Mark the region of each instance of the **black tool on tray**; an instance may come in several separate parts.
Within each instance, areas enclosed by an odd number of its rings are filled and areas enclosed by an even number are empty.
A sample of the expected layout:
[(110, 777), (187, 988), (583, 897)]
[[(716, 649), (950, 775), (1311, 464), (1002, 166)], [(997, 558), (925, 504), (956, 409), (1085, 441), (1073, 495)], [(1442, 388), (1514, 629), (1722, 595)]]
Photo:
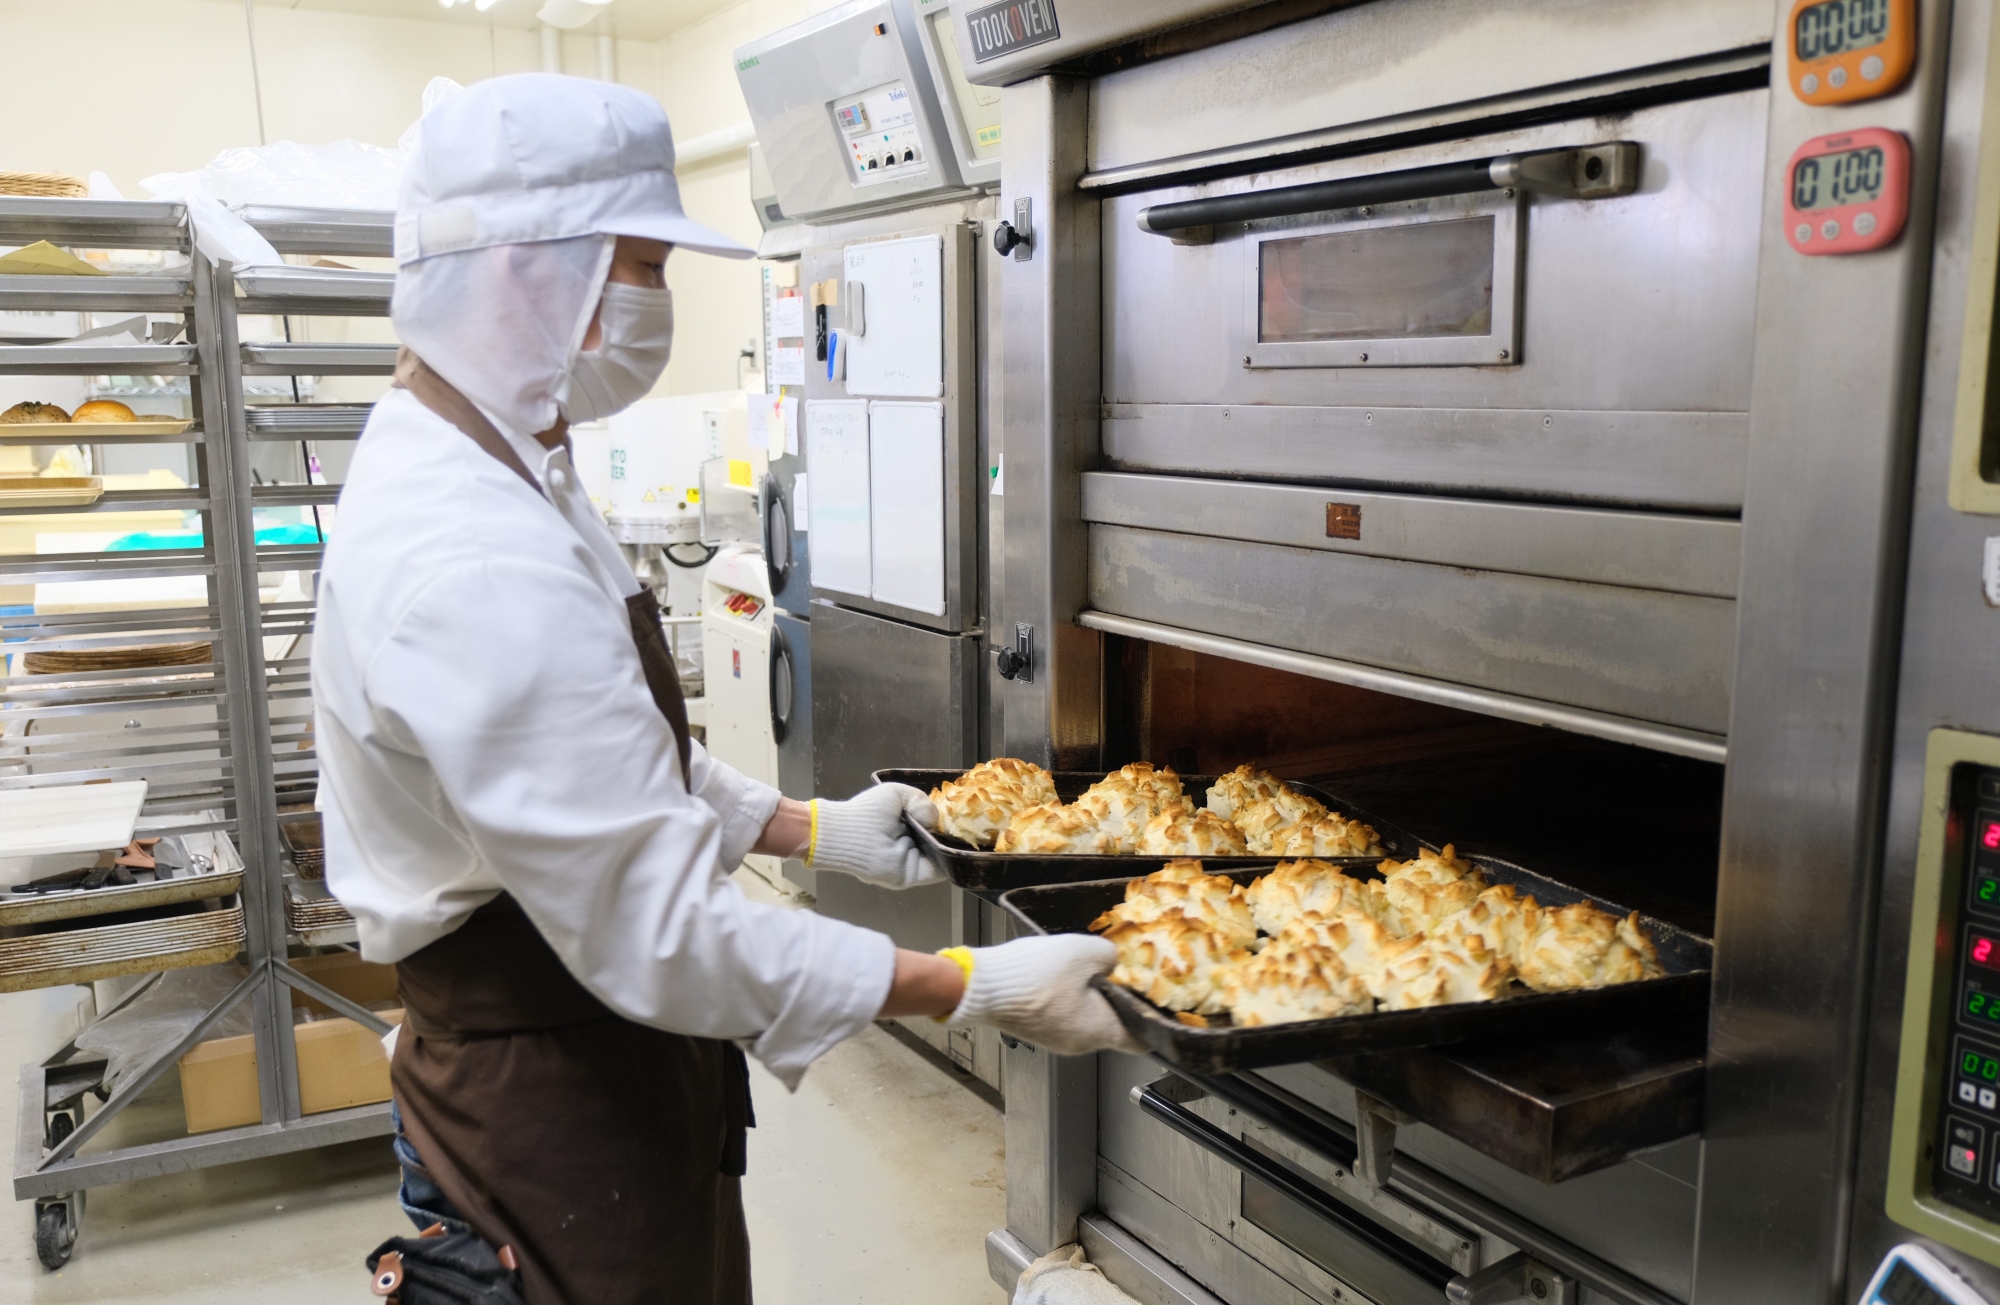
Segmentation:
[[(959, 840), (924, 828), (905, 818), (919, 849), (959, 888), (992, 894), (1023, 886), (1087, 881), (1152, 873), (1174, 857), (1157, 855), (1057, 855), (1002, 853), (975, 848)], [(1361, 857), (1321, 857), (1334, 864), (1372, 866), (1387, 856), (1403, 859), (1414, 855), (1424, 844), (1399, 828), (1379, 820), (1364, 809), (1319, 786), (1287, 780), (1288, 786), (1347, 818), (1374, 827), (1384, 852)], [(903, 783), (927, 792), (965, 772), (945, 769), (887, 769), (873, 773), (876, 783)], [(1070, 803), (1106, 775), (1102, 772), (1055, 772), (1053, 778), (1059, 799)], [(1205, 804), (1206, 792), (1217, 776), (1180, 776), (1185, 795), (1198, 808)], [(1254, 856), (1199, 858), (1215, 870), (1272, 863), (1278, 858)]]
[[(1388, 1050), (1573, 1031), (1581, 1027), (1629, 1027), (1707, 1010), (1713, 942), (1666, 922), (1642, 915), (1641, 924), (1653, 941), (1666, 974), (1660, 978), (1597, 988), (1545, 993), (1518, 988), (1516, 994), (1489, 1002), (1470, 1002), (1249, 1028), (1232, 1028), (1221, 1015), (1207, 1028), (1191, 1026), (1132, 991), (1103, 979), (1095, 980), (1128, 1028), (1166, 1062), (1205, 1073), (1220, 1073)], [(1003, 908), (1027, 930), (1038, 933), (1082, 932), (1103, 912), (1123, 899), (1132, 875), (1093, 882), (1049, 884), (1011, 889), (998, 898)], [(1625, 916), (1623, 908), (1507, 862), (1473, 855), (1470, 859), (1491, 884), (1508, 883), (1553, 908), (1588, 899), (1605, 911)], [(1269, 869), (1270, 859), (1262, 867), (1243, 869), (1218, 865), (1209, 870), (1247, 885)], [(1343, 865), (1343, 872), (1358, 878), (1380, 878), (1374, 868)]]

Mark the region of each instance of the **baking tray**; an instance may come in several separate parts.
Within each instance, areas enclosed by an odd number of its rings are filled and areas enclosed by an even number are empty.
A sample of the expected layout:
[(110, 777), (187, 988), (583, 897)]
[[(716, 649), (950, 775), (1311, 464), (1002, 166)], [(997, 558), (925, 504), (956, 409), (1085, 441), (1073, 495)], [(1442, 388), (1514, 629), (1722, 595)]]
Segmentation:
[[(907, 816), (905, 821), (920, 849), (958, 888), (995, 894), (1023, 886), (1102, 880), (1149, 874), (1175, 858), (1155, 855), (1056, 855), (1004, 854), (976, 849), (961, 841), (923, 828)], [(1291, 788), (1348, 817), (1375, 827), (1385, 853), (1379, 856), (1318, 858), (1344, 867), (1376, 865), (1384, 855), (1406, 860), (1425, 844), (1349, 801), (1316, 785), (1286, 780)], [(946, 781), (958, 779), (965, 771), (948, 769), (888, 769), (873, 773), (876, 783), (904, 783), (927, 793)], [(1069, 803), (1106, 776), (1104, 772), (1053, 772), (1058, 798)], [(1217, 869), (1274, 864), (1271, 855), (1199, 858)], [(1218, 776), (1181, 776), (1184, 790), (1198, 806)]]
[(0, 425), (0, 435), (12, 436), (29, 435), (44, 436), (50, 445), (103, 443), (149, 436), (153, 437), (183, 434), (193, 425), (192, 419), (164, 418), (142, 414), (137, 420), (127, 422), (109, 421), (12, 423)]
[(0, 477), (0, 510), (15, 508), (67, 506), (86, 506), (95, 502), (103, 494), (103, 480), (98, 476), (50, 477), (16, 475)]
[[(1190, 1027), (1130, 990), (1100, 978), (1093, 981), (1126, 1025), (1153, 1053), (1172, 1064), (1205, 1073), (1219, 1073), (1368, 1053), (1510, 1037), (1572, 1032), (1582, 1027), (1628, 1027), (1708, 1010), (1712, 941), (1643, 914), (1640, 919), (1654, 942), (1666, 975), (1654, 980), (1558, 993), (1527, 992), (1493, 1001), (1374, 1013), (1254, 1028)], [(1128, 878), (1016, 888), (999, 896), (1002, 907), (1025, 928), (1036, 933), (1084, 932), (1091, 921), (1123, 898)], [(1601, 909), (1624, 916), (1626, 909), (1509, 863), (1485, 857), (1469, 857), (1491, 884), (1509, 883), (1546, 905), (1561, 906), (1589, 898)], [(1272, 864), (1264, 868), (1227, 870), (1224, 875), (1246, 886)], [(1381, 878), (1374, 870), (1355, 866), (1344, 872), (1365, 878)]]

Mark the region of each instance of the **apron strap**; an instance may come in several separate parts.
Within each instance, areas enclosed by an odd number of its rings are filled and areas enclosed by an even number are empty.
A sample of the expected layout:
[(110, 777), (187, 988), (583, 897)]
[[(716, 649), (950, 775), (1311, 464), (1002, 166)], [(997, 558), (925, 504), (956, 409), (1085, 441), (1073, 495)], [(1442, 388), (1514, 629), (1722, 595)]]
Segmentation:
[[(625, 600), (633, 637), (650, 694), (674, 733), (683, 779), (692, 792), (691, 737), (684, 696), (671, 650), (666, 643), (659, 619), (661, 607), (649, 588), (643, 587)], [(546, 500), (545, 491), (507, 441), (476, 406), (407, 347), (401, 347), (394, 375), (395, 384), (410, 391), (420, 402), (461, 431), (487, 453), (512, 471)]]
[(515, 473), (541, 497), (548, 497), (542, 487), (512, 447), (479, 409), (459, 391), (435, 372), (417, 355), (407, 347), (399, 347), (393, 383), (409, 391), (427, 407), (461, 431), (484, 451)]

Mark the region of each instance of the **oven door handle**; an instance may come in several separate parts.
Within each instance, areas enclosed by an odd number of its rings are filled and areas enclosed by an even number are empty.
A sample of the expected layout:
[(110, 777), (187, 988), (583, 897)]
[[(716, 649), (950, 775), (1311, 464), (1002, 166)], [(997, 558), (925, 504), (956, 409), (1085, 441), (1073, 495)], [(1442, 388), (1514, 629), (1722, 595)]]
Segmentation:
[(1271, 1187), (1342, 1230), (1399, 1267), (1444, 1292), (1458, 1277), (1450, 1266), (1439, 1261), (1355, 1211), (1285, 1167), (1270, 1160), (1240, 1140), (1162, 1094), (1158, 1083), (1133, 1087), (1132, 1098), (1138, 1107), (1204, 1150)]
[(1599, 199), (1632, 193), (1640, 180), (1639, 146), (1633, 142), (1609, 143), (1530, 152), (1149, 206), (1136, 215), (1140, 230), (1171, 237), (1178, 243), (1208, 243), (1216, 225), (1295, 216), (1334, 210), (1515, 188), (1560, 198)]

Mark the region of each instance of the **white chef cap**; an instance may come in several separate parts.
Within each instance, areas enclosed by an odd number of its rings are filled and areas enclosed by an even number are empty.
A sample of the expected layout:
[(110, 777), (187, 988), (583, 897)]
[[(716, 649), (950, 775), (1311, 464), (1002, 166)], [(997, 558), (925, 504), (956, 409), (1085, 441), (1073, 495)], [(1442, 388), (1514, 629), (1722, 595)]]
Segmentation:
[(703, 253), (747, 258), (753, 251), (686, 217), (679, 198), (670, 125), (661, 106), (647, 94), (614, 84), (548, 73), (491, 78), (441, 102), (424, 116), (402, 183), (395, 229), (396, 284), (390, 313), (400, 339), (503, 428), (522, 436), (548, 428), (557, 420), (556, 385), (572, 363), (604, 285), (615, 235), (642, 236)]

